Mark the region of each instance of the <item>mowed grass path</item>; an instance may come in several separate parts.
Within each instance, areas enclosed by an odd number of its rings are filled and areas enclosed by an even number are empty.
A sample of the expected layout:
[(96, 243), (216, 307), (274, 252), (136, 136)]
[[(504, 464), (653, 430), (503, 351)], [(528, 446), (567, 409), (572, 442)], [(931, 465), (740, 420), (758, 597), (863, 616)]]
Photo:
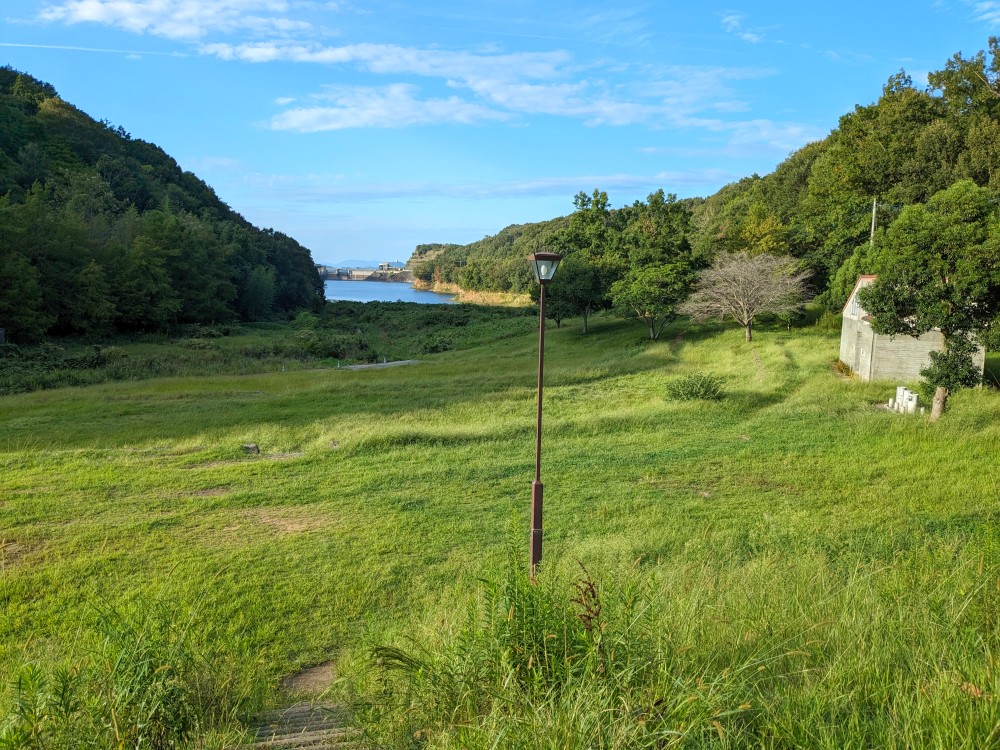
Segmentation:
[[(663, 623), (693, 672), (723, 674), (753, 653), (802, 651), (799, 677), (760, 687), (773, 714), (773, 735), (807, 745), (835, 736), (852, 703), (870, 699), (888, 713), (871, 721), (888, 729), (911, 723), (917, 739), (933, 727), (967, 747), (984, 746), (999, 712), (1000, 597), (1000, 393), (982, 389), (957, 394), (947, 417), (936, 425), (874, 409), (894, 392), (893, 386), (843, 380), (832, 371), (838, 336), (816, 330), (762, 330), (750, 345), (737, 330), (673, 328), (658, 342), (643, 341), (639, 327), (600, 319), (586, 337), (577, 327), (547, 330), (543, 463), (546, 564), (569, 571), (581, 560), (599, 576), (636, 560), (651, 572), (673, 609)], [(133, 601), (167, 602), (199, 610), (199, 635), (237, 676), (266, 694), (285, 673), (329, 659), (361, 660), (364, 646), (449, 616), (454, 602), (475, 589), (485, 561), (501, 554), (515, 529), (525, 537), (533, 464), (536, 339), (526, 335), (474, 350), (433, 355), (417, 366), (364, 371), (320, 370), (233, 377), (180, 378), (51, 391), (0, 398), (0, 675), (29, 659), (54, 661), (70, 653), (98, 612)], [(667, 379), (696, 371), (724, 376), (726, 397), (720, 402), (673, 402), (664, 396)], [(939, 695), (927, 704), (938, 719), (922, 714), (921, 690)], [(778, 728), (803, 721), (813, 734)], [(258, 443), (261, 455), (244, 454), (243, 443)], [(902, 685), (910, 703), (892, 708)], [(0, 714), (10, 694), (0, 687)]]

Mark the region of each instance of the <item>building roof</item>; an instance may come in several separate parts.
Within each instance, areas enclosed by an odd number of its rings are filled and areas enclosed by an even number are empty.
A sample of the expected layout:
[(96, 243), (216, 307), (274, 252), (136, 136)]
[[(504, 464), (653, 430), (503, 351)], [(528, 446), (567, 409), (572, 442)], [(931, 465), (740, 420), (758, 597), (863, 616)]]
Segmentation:
[(848, 297), (842, 310), (842, 314), (846, 311), (851, 301), (863, 284), (863, 282), (869, 282), (874, 280), (878, 277), (875, 275), (860, 275), (856, 283)]

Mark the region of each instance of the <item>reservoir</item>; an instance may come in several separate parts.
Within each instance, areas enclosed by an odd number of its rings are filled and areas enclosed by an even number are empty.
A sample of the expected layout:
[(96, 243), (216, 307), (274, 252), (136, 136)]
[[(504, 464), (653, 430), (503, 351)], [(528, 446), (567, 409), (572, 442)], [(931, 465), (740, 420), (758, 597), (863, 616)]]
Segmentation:
[(391, 302), (401, 301), (428, 304), (454, 304), (454, 296), (416, 289), (411, 284), (398, 282), (371, 281), (327, 280), (324, 283), (325, 296), (327, 300), (340, 301), (370, 302), (374, 301)]

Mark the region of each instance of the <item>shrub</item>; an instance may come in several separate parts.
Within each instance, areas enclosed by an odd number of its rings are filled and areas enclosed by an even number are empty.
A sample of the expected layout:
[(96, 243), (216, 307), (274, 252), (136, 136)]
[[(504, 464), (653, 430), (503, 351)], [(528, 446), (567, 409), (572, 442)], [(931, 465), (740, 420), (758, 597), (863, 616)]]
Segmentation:
[(142, 602), (125, 611), (106, 611), (100, 618), (88, 655), (74, 664), (45, 671), (30, 663), (21, 668), (13, 681), (14, 704), (5, 718), (0, 715), (0, 750), (28, 750), (111, 747), (168, 750), (189, 746), (213, 715), (232, 714), (247, 696), (211, 688), (217, 666), (199, 655), (191, 646), (193, 619), (184, 620), (156, 603)]
[(683, 376), (672, 380), (667, 383), (666, 390), (668, 397), (675, 400), (720, 400), (723, 396), (723, 379), (714, 375), (701, 373)]
[(190, 338), (177, 342), (183, 347), (194, 350), (209, 350), (217, 348), (217, 346), (213, 341), (203, 338)]
[(425, 337), (422, 347), (424, 353), (435, 353), (449, 351), (455, 348), (451, 337), (443, 334), (432, 334)]
[(834, 312), (826, 311), (816, 320), (814, 325), (818, 330), (828, 332), (839, 332), (843, 324), (843, 318), (841, 314)]

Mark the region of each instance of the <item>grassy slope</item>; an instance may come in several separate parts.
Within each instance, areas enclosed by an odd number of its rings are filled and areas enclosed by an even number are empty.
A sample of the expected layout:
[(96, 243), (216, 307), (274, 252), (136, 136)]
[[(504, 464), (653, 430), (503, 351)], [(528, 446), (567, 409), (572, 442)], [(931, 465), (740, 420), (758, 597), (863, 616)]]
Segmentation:
[[(747, 347), (738, 331), (667, 331), (663, 342), (645, 344), (637, 327), (597, 320), (592, 334), (548, 329), (544, 460), (546, 561), (568, 570), (579, 558), (600, 573), (641, 557), (671, 602), (662, 621), (690, 673), (722, 675), (754, 654), (801, 650), (790, 679), (768, 671), (753, 700), (765, 704), (774, 745), (843, 743), (842, 731), (860, 715), (868, 724), (856, 734), (870, 744), (898, 735), (900, 723), (954, 746), (984, 742), (997, 707), (1000, 679), (995, 663), (1000, 623), (1000, 395), (985, 390), (959, 393), (947, 418), (937, 425), (873, 410), (893, 388), (841, 380), (831, 372), (837, 337), (817, 331), (764, 331)], [(347, 661), (362, 645), (450, 615), (446, 604), (474, 586), (484, 561), (506, 544), (512, 519), (525, 529), (533, 456), (535, 340), (528, 335), (470, 351), (435, 355), (417, 367), (355, 372), (324, 370), (104, 385), (13, 396), (0, 399), (0, 587), (7, 614), (0, 622), (0, 673), (24, 659), (71, 651), (75, 633), (103, 606), (141, 596), (200, 606), (201, 636), (248, 681), (266, 680), (340, 653)], [(728, 397), (720, 403), (666, 402), (664, 381), (688, 371), (725, 375)], [(260, 444), (261, 456), (243, 455), (246, 441)]]

